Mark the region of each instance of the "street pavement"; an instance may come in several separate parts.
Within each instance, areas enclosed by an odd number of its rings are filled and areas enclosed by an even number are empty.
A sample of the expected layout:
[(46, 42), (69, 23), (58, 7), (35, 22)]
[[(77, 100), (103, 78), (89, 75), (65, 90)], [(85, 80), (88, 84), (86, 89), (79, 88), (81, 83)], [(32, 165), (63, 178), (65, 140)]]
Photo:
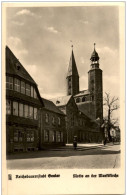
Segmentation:
[(105, 146), (101, 144), (78, 144), (78, 146), (77, 150), (74, 150), (72, 144), (69, 144), (64, 147), (53, 149), (40, 151), (23, 153), (17, 154), (12, 154), (7, 156), (7, 165), (8, 169), (21, 169), (19, 170), (25, 169), (29, 170), (30, 169), (79, 169), (85, 168), (92, 169), (111, 168), (119, 168), (120, 164), (120, 145), (118, 144), (112, 145), (114, 144), (110, 143)]

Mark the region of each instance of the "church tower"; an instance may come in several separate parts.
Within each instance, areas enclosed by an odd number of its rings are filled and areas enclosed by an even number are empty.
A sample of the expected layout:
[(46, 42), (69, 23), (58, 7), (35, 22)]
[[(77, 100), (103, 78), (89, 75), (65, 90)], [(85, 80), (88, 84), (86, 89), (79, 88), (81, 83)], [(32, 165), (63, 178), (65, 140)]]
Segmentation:
[(68, 71), (66, 79), (67, 81), (67, 95), (75, 95), (79, 93), (79, 76), (75, 60), (73, 49), (73, 44), (72, 47), (72, 51), (70, 59)]
[(102, 79), (102, 71), (99, 67), (99, 56), (95, 49), (95, 42), (94, 44), (94, 50), (92, 54), (90, 59), (91, 61), (91, 68), (88, 73), (88, 89), (91, 95), (94, 106), (94, 113), (95, 119), (100, 118), (101, 122), (103, 118), (103, 96)]

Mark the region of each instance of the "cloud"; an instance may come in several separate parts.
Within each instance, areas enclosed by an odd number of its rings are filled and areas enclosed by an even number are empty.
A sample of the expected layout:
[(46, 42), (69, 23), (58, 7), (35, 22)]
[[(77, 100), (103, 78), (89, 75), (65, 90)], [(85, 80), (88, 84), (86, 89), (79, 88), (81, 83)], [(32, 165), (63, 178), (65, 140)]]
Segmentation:
[(34, 16), (35, 14), (31, 12), (31, 11), (27, 9), (23, 9), (23, 10), (17, 12), (17, 13), (15, 14), (20, 16), (21, 15), (25, 15)]
[(55, 29), (53, 28), (55, 27), (47, 27), (47, 30), (53, 33), (57, 34), (59, 32)]
[(8, 45), (11, 46), (16, 47), (20, 45), (21, 45), (21, 39), (20, 39), (17, 37), (10, 36), (8, 39)]
[(84, 24), (87, 24), (90, 23), (86, 20), (80, 20), (80, 22)]
[(23, 43), (24, 42), (20, 41), (22, 40), (17, 37), (10, 36), (7, 41), (7, 44), (12, 51), (13, 52), (15, 53), (16, 57), (20, 59), (21, 57), (21, 60), (23, 56), (28, 54), (29, 53), (27, 49), (24, 48)]
[(43, 17), (41, 16), (36, 14), (27, 9), (23, 9), (19, 11), (15, 14), (18, 16), (23, 16), (24, 15), (31, 16), (39, 18)]
[(14, 21), (12, 21), (13, 24), (19, 26), (23, 26), (24, 24), (25, 23)]

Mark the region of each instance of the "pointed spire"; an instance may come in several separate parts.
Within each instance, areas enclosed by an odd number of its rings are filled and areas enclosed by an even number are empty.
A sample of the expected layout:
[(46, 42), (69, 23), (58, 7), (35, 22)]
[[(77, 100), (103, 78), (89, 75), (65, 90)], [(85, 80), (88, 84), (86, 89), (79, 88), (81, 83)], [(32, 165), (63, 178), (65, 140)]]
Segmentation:
[(72, 49), (72, 51), (70, 59), (68, 71), (67, 76), (70, 76), (75, 75), (79, 76), (78, 73), (78, 72), (75, 60), (73, 49), (73, 45), (71, 45)]

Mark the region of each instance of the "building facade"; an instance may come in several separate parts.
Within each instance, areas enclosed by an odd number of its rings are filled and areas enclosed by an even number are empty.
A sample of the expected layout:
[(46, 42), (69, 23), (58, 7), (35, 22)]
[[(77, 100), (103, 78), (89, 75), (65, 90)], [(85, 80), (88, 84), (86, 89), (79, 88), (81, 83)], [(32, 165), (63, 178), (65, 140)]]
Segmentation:
[(50, 101), (43, 98), (42, 97), (43, 104), (44, 102), (44, 106), (41, 110), (40, 117), (40, 149), (44, 149), (58, 146), (62, 146), (65, 145), (65, 141), (66, 137), (65, 136), (66, 132), (65, 125), (65, 114), (58, 109), (58, 107), (56, 107), (54, 103)]
[(29, 74), (24, 68), (8, 47), (6, 47), (6, 130), (7, 152), (25, 151), (34, 150), (38, 150), (39, 146), (39, 128), (38, 124), (39, 112), (40, 107), (43, 107), (43, 103), (40, 96), (37, 86), (35, 82)]
[(77, 141), (81, 143), (96, 142), (102, 141), (101, 140), (100, 133), (98, 124), (92, 120), (79, 110), (72, 95), (68, 95), (70, 96), (66, 96), (55, 98), (52, 99), (53, 103), (65, 114), (66, 114), (66, 143), (72, 143), (73, 141), (74, 136), (77, 136)]
[(65, 141), (65, 114), (58, 109), (51, 101), (41, 98), (37, 85), (33, 79), (25, 69), (16, 57), (8, 47), (6, 47), (6, 149), (7, 153), (17, 152), (22, 151), (24, 152), (34, 150), (43, 149), (47, 147), (57, 146), (64, 145)]

